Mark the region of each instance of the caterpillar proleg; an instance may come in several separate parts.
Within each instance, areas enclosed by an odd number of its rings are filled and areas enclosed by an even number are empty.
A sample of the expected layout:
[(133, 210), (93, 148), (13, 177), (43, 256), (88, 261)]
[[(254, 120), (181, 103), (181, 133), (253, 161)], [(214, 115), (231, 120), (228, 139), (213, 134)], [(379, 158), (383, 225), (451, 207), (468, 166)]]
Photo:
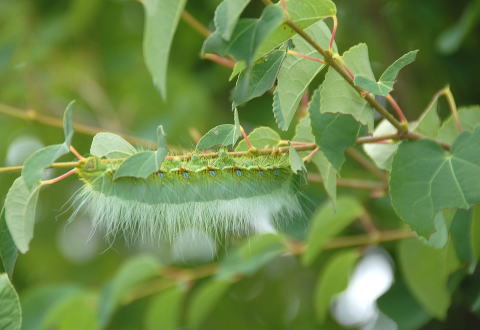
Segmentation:
[(254, 231), (256, 222), (268, 220), (275, 224), (283, 219), (297, 216), (301, 214), (298, 192), (300, 177), (291, 171), (287, 154), (273, 155), (250, 155), (233, 157), (224, 153), (218, 158), (204, 158), (200, 155), (194, 155), (187, 159), (164, 159), (160, 170), (145, 179), (128, 177), (114, 179), (114, 175), (122, 162), (103, 160), (97, 157), (86, 158), (76, 170), (84, 185), (76, 197), (77, 210), (84, 205), (88, 207), (93, 217), (93, 228), (102, 228), (110, 238), (119, 232), (129, 238), (133, 238), (145, 241), (157, 241), (161, 238), (174, 239), (178, 233), (187, 228), (192, 228), (204, 231), (217, 236), (233, 235), (240, 236)]

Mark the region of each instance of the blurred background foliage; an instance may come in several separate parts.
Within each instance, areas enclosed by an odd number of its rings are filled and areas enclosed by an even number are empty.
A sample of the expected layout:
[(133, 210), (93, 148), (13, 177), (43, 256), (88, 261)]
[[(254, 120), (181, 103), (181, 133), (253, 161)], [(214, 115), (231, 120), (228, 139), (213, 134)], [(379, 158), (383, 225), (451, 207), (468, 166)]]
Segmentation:
[[(76, 0), (62, 1), (40, 0), (0, 0), (0, 103), (59, 117), (70, 100), (76, 99), (75, 121), (106, 129), (114, 130), (153, 140), (157, 124), (163, 124), (167, 128), (169, 144), (193, 148), (192, 129), (204, 134), (211, 126), (232, 121), (229, 96), (234, 83), (228, 81), (230, 70), (198, 57), (203, 38), (184, 22), (180, 23), (172, 48), (168, 80), (168, 100), (164, 102), (153, 85), (145, 66), (142, 51), (144, 13), (140, 3), (132, 0)], [(420, 49), (418, 59), (412, 67), (402, 73), (394, 94), (410, 119), (417, 118), (435, 92), (446, 84), (450, 84), (459, 105), (480, 104), (478, 53), (480, 49), (479, 1), (415, 0), (371, 0), (355, 1), (337, 0), (340, 27), (336, 42), (342, 50), (363, 40), (369, 45), (374, 70), (377, 74), (407, 50)], [(127, 247), (118, 242), (111, 246), (103, 241), (101, 234), (91, 236), (87, 216), (65, 225), (69, 212), (61, 212), (70, 195), (79, 187), (72, 179), (44, 190), (41, 197), (36, 234), (29, 253), (19, 257), (13, 282), (23, 298), (40, 286), (74, 283), (87, 288), (98, 289), (108, 280), (126, 257), (141, 252), (146, 248), (136, 245)], [(313, 329), (312, 287), (322, 260), (310, 269), (302, 268), (294, 257), (276, 259), (250, 279), (237, 283), (218, 307), (205, 325), (206, 329)], [(2, 166), (21, 164), (25, 157), (40, 146), (62, 141), (62, 130), (0, 115), (0, 162)], [(225, 245), (216, 246), (206, 238), (199, 249), (169, 245), (156, 252), (165, 264), (194, 265), (215, 259), (216, 250), (221, 255)], [(262, 125), (276, 127), (271, 111), (271, 94), (251, 101), (240, 109), (240, 119), (247, 130)], [(123, 308), (114, 319), (109, 329), (140, 329), (146, 302), (141, 300)], [(386, 198), (369, 200), (367, 205), (381, 228), (399, 226)], [(219, 0), (188, 1), (187, 8), (201, 22), (209, 24)], [(445, 322), (423, 320), (426, 329), (452, 329), (460, 314), (466, 323), (475, 322), (475, 317), (463, 311), (464, 307), (456, 306)], [(320, 186), (312, 185), (305, 190), (309, 197), (307, 208), (312, 211), (325, 196)], [(285, 229), (289, 234), (300, 238), (305, 235), (306, 219), (290, 225)], [(76, 134), (73, 144), (82, 152), (87, 152), (92, 137)], [(3, 174), (0, 178), (0, 195), (4, 197), (15, 176)], [(244, 15), (257, 17), (262, 7), (260, 2), (251, 2)], [(347, 163), (344, 176), (360, 173), (355, 165)], [(368, 193), (348, 191), (366, 200)], [(291, 137), (291, 130), (284, 137)]]

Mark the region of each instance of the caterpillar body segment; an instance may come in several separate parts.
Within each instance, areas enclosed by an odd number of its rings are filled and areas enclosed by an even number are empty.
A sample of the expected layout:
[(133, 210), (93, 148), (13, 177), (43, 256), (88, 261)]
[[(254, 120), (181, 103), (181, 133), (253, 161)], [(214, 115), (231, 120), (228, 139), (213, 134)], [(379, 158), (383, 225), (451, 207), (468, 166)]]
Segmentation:
[(94, 227), (103, 229), (109, 237), (120, 232), (130, 239), (155, 242), (161, 238), (174, 239), (178, 233), (188, 228), (193, 228), (211, 233), (216, 236), (234, 235), (241, 236), (254, 231), (258, 223), (267, 222), (275, 224), (284, 219), (291, 219), (302, 214), (297, 192), (302, 178), (291, 171), (287, 155), (250, 155), (238, 157), (231, 157), (224, 153), (218, 158), (205, 158), (195, 155), (187, 159), (165, 159), (159, 171), (144, 179), (131, 177), (113, 178), (122, 161), (103, 160), (95, 157), (87, 158), (78, 168), (77, 173), (84, 184), (76, 198), (77, 210), (85, 204), (92, 214)]

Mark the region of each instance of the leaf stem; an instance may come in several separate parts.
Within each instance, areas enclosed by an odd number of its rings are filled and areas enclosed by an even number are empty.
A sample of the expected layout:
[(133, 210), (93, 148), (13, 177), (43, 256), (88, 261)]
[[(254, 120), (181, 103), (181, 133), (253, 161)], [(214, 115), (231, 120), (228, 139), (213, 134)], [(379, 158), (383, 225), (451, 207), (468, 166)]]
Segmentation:
[(41, 181), (40, 182), (41, 185), (47, 185), (55, 183), (60, 181), (70, 176), (76, 172), (78, 168), (74, 168), (69, 171), (55, 178), (49, 180)]
[(458, 132), (462, 132), (463, 128), (459, 117), (457, 108), (455, 100), (452, 92), (449, 85), (448, 85), (442, 90), (443, 96), (444, 94), (446, 98), (449, 105), (449, 108), (451, 112), (455, 122), (456, 128)]
[[(344, 78), (361, 96), (363, 92), (363, 89), (355, 85), (354, 81), (351, 75), (336, 62), (331, 51), (323, 49), (318, 43), (314, 40), (301, 28), (292, 21), (287, 19), (286, 24), (291, 28), (298, 34), (316, 50), (322, 55), (326, 63), (328, 64)], [(386, 119), (400, 132), (406, 132), (406, 127), (401, 123), (393, 117), (393, 115), (389, 113), (387, 109), (385, 108), (379, 103), (370, 94), (364, 95), (364, 99)]]
[(317, 147), (306, 156), (303, 159), (304, 162), (309, 162), (314, 155), (320, 150), (319, 147)]
[(324, 60), (316, 58), (303, 54), (300, 53), (295, 51), (289, 50), (287, 52), (288, 54), (300, 57), (313, 61), (318, 62), (324, 64), (325, 62)]
[(389, 94), (386, 97), (386, 99), (395, 111), (400, 119), (401, 121), (404, 125), (408, 123), (408, 121), (402, 110), (394, 98)]
[(71, 152), (75, 155), (76, 158), (77, 156), (77, 159), (81, 160), (85, 159), (73, 146), (69, 146), (71, 147), (69, 148)]
[[(342, 187), (355, 189), (368, 190), (384, 190), (388, 188), (384, 182), (365, 180), (346, 178), (337, 178), (337, 186)], [(312, 173), (308, 173), (307, 177), (309, 182), (316, 183), (320, 184), (324, 182), (322, 178), (319, 174)]]
[(334, 43), (337, 30), (338, 25), (338, 21), (337, 16), (332, 16), (333, 22), (332, 34), (331, 35), (329, 46), (330, 51), (334, 50), (333, 49), (333, 43)]
[(255, 148), (251, 143), (243, 127), (244, 126), (240, 126), (240, 130), (244, 140), (245, 140), (246, 143), (250, 151), (251, 150), (255, 149)]
[(184, 22), (185, 22), (201, 35), (205, 38), (206, 38), (211, 34), (210, 30), (193, 16), (187, 11), (185, 10), (181, 13), (181, 17)]
[(384, 182), (387, 182), (387, 178), (384, 171), (381, 170), (377, 167), (367, 158), (360, 152), (354, 148), (350, 147), (346, 149), (346, 153), (354, 160), (362, 166), (368, 171)]
[(218, 55), (210, 53), (207, 53), (201, 58), (209, 60), (223, 66), (228, 68), (232, 68), (234, 67), (236, 62), (234, 61)]

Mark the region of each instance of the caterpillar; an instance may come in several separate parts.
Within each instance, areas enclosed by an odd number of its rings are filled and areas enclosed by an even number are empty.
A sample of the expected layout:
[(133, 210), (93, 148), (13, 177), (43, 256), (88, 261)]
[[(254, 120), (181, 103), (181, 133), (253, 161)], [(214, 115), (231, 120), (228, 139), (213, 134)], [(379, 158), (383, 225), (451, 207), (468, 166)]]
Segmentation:
[(92, 215), (93, 229), (102, 228), (108, 237), (113, 237), (120, 232), (126, 237), (137, 240), (154, 242), (162, 238), (172, 240), (184, 229), (193, 228), (210, 233), (216, 237), (230, 235), (241, 236), (254, 232), (257, 224), (264, 220), (278, 225), (281, 220), (302, 215), (298, 190), (302, 176), (292, 173), (287, 154), (279, 154), (230, 156), (225, 152), (220, 152), (216, 158), (194, 154), (190, 157), (184, 158), (167, 157), (163, 162), (160, 169), (145, 179), (129, 177), (113, 178), (122, 161), (107, 160), (94, 156), (84, 159), (77, 168), (76, 173), (84, 184), (77, 194), (74, 201), (75, 209), (74, 216), (83, 206), (87, 207)]

